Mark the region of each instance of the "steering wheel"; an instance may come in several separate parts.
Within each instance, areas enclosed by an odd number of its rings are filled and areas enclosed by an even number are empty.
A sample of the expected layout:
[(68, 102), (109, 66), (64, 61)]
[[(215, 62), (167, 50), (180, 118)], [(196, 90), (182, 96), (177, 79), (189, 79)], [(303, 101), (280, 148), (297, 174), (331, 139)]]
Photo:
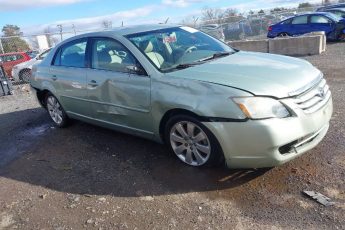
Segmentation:
[(188, 53), (192, 53), (192, 52), (197, 50), (197, 47), (196, 46), (192, 46), (188, 48), (187, 47), (187, 51), (186, 49), (184, 53), (186, 54)]

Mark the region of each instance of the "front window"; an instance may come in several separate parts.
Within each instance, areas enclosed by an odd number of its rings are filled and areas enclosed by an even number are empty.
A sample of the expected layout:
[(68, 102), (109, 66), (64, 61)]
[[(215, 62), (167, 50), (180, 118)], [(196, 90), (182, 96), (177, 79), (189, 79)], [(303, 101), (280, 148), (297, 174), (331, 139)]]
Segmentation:
[(165, 72), (174, 70), (180, 67), (198, 63), (202, 63), (207, 59), (214, 57), (221, 57), (216, 55), (221, 54), (229, 54), (235, 51), (232, 48), (217, 40), (195, 29), (188, 27), (174, 27), (176, 28), (171, 28), (129, 35), (126, 37), (134, 44), (135, 44), (140, 51), (145, 54), (148, 59), (161, 71)]
[(311, 19), (311, 23), (320, 24), (326, 24), (331, 22), (325, 17), (321, 16), (320, 16), (312, 16)]
[(133, 66), (138, 66), (137, 62), (133, 55), (120, 43), (114, 40), (106, 38), (101, 38), (99, 39), (95, 39), (92, 46), (92, 68), (96, 69), (127, 73), (129, 71), (128, 67)]

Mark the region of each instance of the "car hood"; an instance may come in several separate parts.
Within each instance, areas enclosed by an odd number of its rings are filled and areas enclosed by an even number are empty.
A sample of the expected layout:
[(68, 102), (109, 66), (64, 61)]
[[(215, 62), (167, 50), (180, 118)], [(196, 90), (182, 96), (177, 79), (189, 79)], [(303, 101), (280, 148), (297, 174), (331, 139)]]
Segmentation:
[(226, 57), (221, 58), (199, 65), (166, 74), (168, 76), (208, 82), (241, 89), (250, 92), (255, 95), (267, 96), (271, 96), (279, 98), (289, 97), (291, 93), (300, 90), (318, 78), (320, 78), (321, 72), (308, 62), (304, 60), (285, 56), (261, 53), (247, 52), (241, 51)]

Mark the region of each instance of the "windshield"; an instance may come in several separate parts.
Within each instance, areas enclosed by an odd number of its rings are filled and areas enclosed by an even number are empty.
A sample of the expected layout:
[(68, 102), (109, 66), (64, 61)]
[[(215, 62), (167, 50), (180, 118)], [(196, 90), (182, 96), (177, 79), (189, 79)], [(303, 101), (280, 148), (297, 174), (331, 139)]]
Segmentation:
[(170, 71), (176, 69), (180, 66), (191, 64), (202, 63), (203, 61), (222, 56), (218, 54), (231, 53), (235, 51), (225, 44), (195, 29), (188, 27), (175, 27), (171, 28), (146, 32), (137, 34), (133, 34), (126, 36), (132, 43), (136, 45), (141, 52), (145, 54), (148, 59), (161, 71)]

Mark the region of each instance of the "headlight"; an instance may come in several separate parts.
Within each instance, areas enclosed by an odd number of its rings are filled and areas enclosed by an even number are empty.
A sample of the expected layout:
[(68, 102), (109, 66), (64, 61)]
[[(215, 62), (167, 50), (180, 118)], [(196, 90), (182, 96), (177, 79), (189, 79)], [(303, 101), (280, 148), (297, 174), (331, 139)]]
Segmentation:
[(265, 97), (241, 97), (239, 98), (232, 98), (246, 116), (251, 119), (256, 119), (279, 118), (283, 118), (291, 116), (290, 113), (284, 105), (278, 101), (274, 99)]

